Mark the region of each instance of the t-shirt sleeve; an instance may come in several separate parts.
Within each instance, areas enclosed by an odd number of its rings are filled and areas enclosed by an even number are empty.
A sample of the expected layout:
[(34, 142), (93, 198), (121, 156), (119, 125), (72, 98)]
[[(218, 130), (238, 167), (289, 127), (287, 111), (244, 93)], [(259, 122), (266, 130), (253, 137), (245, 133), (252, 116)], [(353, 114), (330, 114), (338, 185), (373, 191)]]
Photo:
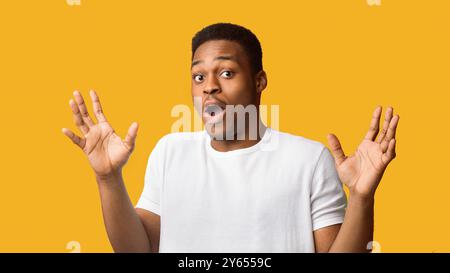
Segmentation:
[(335, 166), (335, 162), (329, 150), (324, 146), (321, 153), (314, 172), (311, 188), (311, 208), (313, 231), (327, 226), (343, 223), (347, 201), (346, 196)]
[(160, 215), (161, 211), (161, 200), (163, 183), (164, 171), (163, 167), (164, 163), (164, 153), (165, 139), (161, 138), (155, 146), (148, 159), (145, 175), (145, 181), (143, 190), (141, 195), (136, 205), (136, 208), (141, 208), (152, 212), (156, 214)]

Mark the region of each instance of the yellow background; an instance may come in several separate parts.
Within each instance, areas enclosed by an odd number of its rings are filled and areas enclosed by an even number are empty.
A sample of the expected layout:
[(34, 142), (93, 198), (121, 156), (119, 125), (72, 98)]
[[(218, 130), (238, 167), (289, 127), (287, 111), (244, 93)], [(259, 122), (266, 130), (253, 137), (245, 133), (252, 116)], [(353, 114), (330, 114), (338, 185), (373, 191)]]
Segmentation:
[(61, 132), (62, 127), (75, 128), (68, 103), (73, 90), (79, 90), (86, 96), (91, 88), (100, 95), (107, 118), (122, 137), (133, 120), (141, 124), (135, 151), (123, 173), (132, 202), (136, 202), (141, 193), (147, 157), (158, 139), (169, 132), (175, 119), (169, 115), (172, 107), (178, 104), (191, 104), (190, 85), (190, 42), (194, 33), (206, 25), (217, 22), (233, 22), (250, 28), (260, 39), (264, 53), (263, 63), (268, 75), (268, 84), (262, 104), (280, 104), (280, 129), (326, 143), (326, 134), (333, 131), (340, 138), (347, 153), (353, 152), (366, 132), (375, 105), (392, 105), (401, 117), (398, 130), (397, 157), (388, 168), (376, 196), (375, 238), (380, 244), (382, 252), (450, 252), (449, 111), (450, 71), (450, 1), (382, 0), (382, 6), (369, 6), (365, 0), (293, 1), (122, 1), (81, 0), (81, 6), (70, 6), (63, 0), (4, 0), (0, 5), (1, 176), (0, 199), (0, 252), (68, 252), (65, 245), (70, 241), (80, 242), (82, 252), (112, 251), (104, 229), (97, 186), (86, 158)]

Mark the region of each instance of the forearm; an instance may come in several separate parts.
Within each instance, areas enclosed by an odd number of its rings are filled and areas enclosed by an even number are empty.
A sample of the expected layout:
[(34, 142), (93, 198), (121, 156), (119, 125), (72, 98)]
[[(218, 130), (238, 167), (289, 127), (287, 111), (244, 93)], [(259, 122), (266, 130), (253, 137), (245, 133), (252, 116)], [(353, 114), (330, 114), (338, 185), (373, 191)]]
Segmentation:
[(330, 248), (329, 252), (368, 252), (367, 247), (368, 243), (373, 240), (374, 198), (363, 198), (350, 194), (349, 200), (345, 216), (344, 221), (335, 240)]
[(128, 195), (121, 173), (120, 174), (112, 175), (106, 178), (101, 178), (97, 177), (98, 184), (101, 200), (102, 209), (104, 221), (109, 240), (115, 252), (150, 252), (150, 244), (143, 225)]

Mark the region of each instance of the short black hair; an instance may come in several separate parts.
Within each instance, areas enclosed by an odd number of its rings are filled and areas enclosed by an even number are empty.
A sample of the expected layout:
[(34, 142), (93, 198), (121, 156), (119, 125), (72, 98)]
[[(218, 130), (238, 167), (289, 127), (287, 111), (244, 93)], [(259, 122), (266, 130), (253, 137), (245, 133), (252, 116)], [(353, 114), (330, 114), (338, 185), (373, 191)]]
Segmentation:
[(225, 40), (234, 41), (240, 44), (244, 49), (247, 54), (252, 69), (255, 74), (263, 69), (262, 62), (262, 51), (260, 43), (257, 37), (248, 29), (242, 26), (230, 23), (218, 23), (207, 26), (195, 34), (195, 35), (192, 39), (192, 59), (195, 52), (200, 45), (208, 41), (215, 40)]

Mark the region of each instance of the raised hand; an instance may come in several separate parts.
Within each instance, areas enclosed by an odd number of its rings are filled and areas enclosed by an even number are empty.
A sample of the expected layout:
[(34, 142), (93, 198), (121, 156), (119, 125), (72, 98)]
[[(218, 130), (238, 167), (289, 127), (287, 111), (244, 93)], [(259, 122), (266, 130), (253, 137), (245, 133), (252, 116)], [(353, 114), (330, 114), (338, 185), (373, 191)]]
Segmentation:
[(395, 135), (399, 119), (398, 115), (393, 116), (393, 109), (389, 106), (386, 111), (384, 123), (381, 132), (379, 131), (382, 108), (379, 106), (374, 111), (369, 130), (364, 139), (358, 147), (354, 154), (346, 156), (338, 139), (335, 135), (331, 134), (327, 136), (330, 148), (334, 157), (337, 171), (342, 182), (349, 188), (350, 194), (356, 194), (362, 197), (373, 198), (377, 187), (387, 166), (396, 156), (395, 148), (396, 142)]
[(89, 115), (86, 105), (82, 96), (77, 90), (73, 94), (75, 100), (71, 99), (69, 103), (73, 114), (74, 122), (82, 134), (81, 138), (69, 129), (63, 127), (62, 131), (72, 142), (82, 149), (87, 156), (91, 166), (98, 177), (107, 177), (116, 173), (120, 172), (122, 168), (128, 160), (135, 146), (135, 140), (137, 135), (138, 125), (135, 121), (129, 128), (127, 136), (123, 140), (117, 135), (112, 127), (108, 122), (103, 112), (98, 96), (94, 91), (90, 91), (90, 96), (92, 100), (94, 113), (98, 122), (95, 124)]

